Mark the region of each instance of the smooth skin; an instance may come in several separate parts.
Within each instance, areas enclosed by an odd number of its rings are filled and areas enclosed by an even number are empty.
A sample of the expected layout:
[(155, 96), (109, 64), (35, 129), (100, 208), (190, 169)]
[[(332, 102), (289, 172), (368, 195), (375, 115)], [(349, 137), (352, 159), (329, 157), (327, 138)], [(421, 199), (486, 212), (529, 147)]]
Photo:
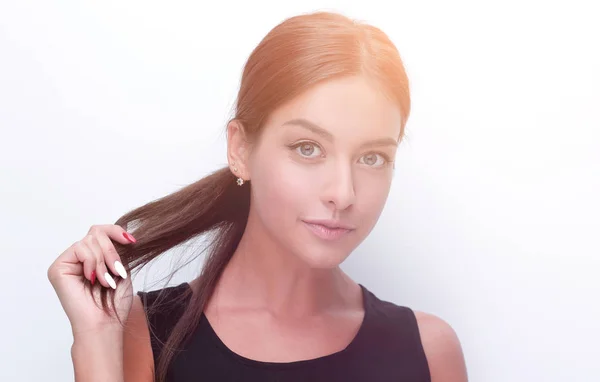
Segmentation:
[[(252, 183), (252, 198), (248, 224), (239, 246), (225, 270), (205, 310), (207, 318), (222, 341), (233, 351), (246, 358), (269, 362), (289, 362), (320, 357), (342, 350), (352, 341), (362, 323), (364, 312), (360, 287), (338, 267), (373, 229), (384, 207), (390, 188), (400, 129), (400, 112), (367, 77), (348, 77), (322, 83), (275, 110), (269, 118), (259, 140), (254, 143), (245, 135), (242, 126), (234, 120), (228, 126), (228, 158), (232, 173)], [(89, 309), (93, 311), (93, 302), (84, 299), (69, 288), (58, 288), (54, 285), (62, 301), (76, 301), (67, 304), (72, 325), (85, 328), (87, 319), (93, 323), (85, 335), (76, 336), (73, 348), (75, 369), (81, 371), (82, 381), (104, 380), (87, 371), (92, 370), (106, 374), (106, 368), (117, 370), (111, 377), (118, 376), (129, 382), (152, 382), (154, 368), (149, 332), (141, 299), (127, 290), (132, 302), (125, 329), (107, 324), (96, 311), (85, 316), (77, 313)], [(459, 339), (450, 325), (437, 316), (416, 311), (417, 320), (433, 382), (466, 382), (467, 372)], [(353, 228), (337, 240), (325, 240), (314, 234), (307, 222), (322, 219), (334, 220)], [(80, 358), (78, 349), (85, 349), (95, 337), (95, 357)], [(98, 340), (98, 327), (113, 328), (120, 340), (112, 334)], [(54, 284), (62, 285), (56, 272), (49, 272)], [(123, 360), (123, 368), (114, 359), (119, 357)], [(67, 256), (74, 268), (75, 258)], [(198, 284), (195, 279), (190, 283), (193, 289)]]
[(121, 260), (111, 240), (125, 245), (133, 242), (124, 237), (125, 230), (116, 225), (93, 225), (83, 239), (74, 243), (61, 254), (50, 266), (47, 273), (49, 279), (71, 324), (74, 341), (71, 351), (75, 370), (75, 381), (123, 381), (123, 327), (116, 318), (108, 315), (98, 307), (99, 302), (97, 290), (92, 298), (84, 284), (85, 279), (99, 283), (106, 288), (111, 288), (118, 274), (122, 274), (120, 282), (116, 286), (116, 304), (118, 317), (128, 325), (127, 320), (133, 301), (131, 280), (116, 263)]

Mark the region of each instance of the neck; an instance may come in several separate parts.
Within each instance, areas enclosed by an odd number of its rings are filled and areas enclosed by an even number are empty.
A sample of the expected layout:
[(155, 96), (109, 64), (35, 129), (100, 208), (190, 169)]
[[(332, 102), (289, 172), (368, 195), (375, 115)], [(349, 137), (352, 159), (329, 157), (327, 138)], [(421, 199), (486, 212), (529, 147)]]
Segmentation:
[(338, 266), (326, 269), (315, 269), (310, 267), (298, 257), (283, 248), (270, 237), (257, 219), (250, 218), (241, 241), (224, 271), (218, 283), (212, 301), (220, 307), (264, 309), (275, 315), (297, 317), (315, 315), (362, 306), (362, 295), (359, 286), (350, 279)]

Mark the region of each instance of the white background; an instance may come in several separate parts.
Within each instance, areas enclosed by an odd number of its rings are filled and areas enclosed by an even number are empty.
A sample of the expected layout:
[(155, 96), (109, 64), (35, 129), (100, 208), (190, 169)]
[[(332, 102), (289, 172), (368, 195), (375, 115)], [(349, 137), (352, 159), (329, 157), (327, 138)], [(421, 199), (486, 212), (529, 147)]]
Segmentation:
[[(343, 266), (352, 276), (384, 299), (439, 315), (453, 326), (462, 342), (471, 381), (518, 382), (600, 381), (599, 224), (600, 208), (600, 14), (594, 1), (384, 1), (257, 1), (203, 5), (198, 1), (5, 1), (0, 4), (0, 252), (3, 263), (0, 272), (0, 381), (72, 381), (70, 326), (46, 277), (46, 270), (55, 257), (96, 223), (112, 223), (125, 212), (194, 181), (226, 163), (224, 128), (234, 101), (243, 64), (253, 48), (271, 28), (288, 16), (320, 9), (337, 10), (380, 27), (393, 39), (402, 54), (412, 86), (413, 111), (407, 126), (408, 138), (400, 148), (392, 192), (377, 228)], [(145, 288), (152, 279), (137, 277), (136, 288)]]

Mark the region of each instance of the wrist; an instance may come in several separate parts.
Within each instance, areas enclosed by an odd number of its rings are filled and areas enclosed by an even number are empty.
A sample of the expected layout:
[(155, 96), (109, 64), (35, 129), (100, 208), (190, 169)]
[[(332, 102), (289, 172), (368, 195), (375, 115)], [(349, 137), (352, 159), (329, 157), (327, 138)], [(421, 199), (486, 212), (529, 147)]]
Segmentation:
[(72, 357), (81, 357), (86, 355), (95, 354), (102, 355), (102, 353), (109, 354), (122, 354), (123, 350), (123, 331), (116, 328), (102, 328), (102, 330), (87, 330), (74, 333), (71, 349)]
[(123, 339), (122, 334), (115, 331), (108, 331), (102, 334), (76, 337), (71, 347), (71, 355), (75, 370), (75, 381), (97, 382), (114, 381), (118, 382), (122, 381), (123, 375)]
[(101, 333), (99, 332), (83, 334), (78, 334), (73, 337), (72, 350), (83, 349), (100, 349), (104, 348), (117, 349), (122, 349), (123, 343), (123, 336), (122, 332), (114, 331), (108, 331)]
[(97, 339), (100, 337), (105, 337), (115, 340), (113, 339), (121, 338), (123, 334), (123, 326), (118, 323), (112, 323), (110, 324), (94, 325), (77, 327), (73, 326), (72, 331), (74, 341), (88, 341), (89, 338)]

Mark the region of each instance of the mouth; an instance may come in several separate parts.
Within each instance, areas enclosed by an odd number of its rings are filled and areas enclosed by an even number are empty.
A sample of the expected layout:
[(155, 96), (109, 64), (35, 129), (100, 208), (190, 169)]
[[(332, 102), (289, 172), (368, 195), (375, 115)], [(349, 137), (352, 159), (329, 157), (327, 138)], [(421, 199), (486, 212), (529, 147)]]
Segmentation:
[(338, 240), (342, 238), (354, 230), (355, 230), (355, 227), (348, 224), (343, 223), (339, 221), (329, 220), (302, 220), (309, 230), (318, 237), (324, 240), (333, 241)]

